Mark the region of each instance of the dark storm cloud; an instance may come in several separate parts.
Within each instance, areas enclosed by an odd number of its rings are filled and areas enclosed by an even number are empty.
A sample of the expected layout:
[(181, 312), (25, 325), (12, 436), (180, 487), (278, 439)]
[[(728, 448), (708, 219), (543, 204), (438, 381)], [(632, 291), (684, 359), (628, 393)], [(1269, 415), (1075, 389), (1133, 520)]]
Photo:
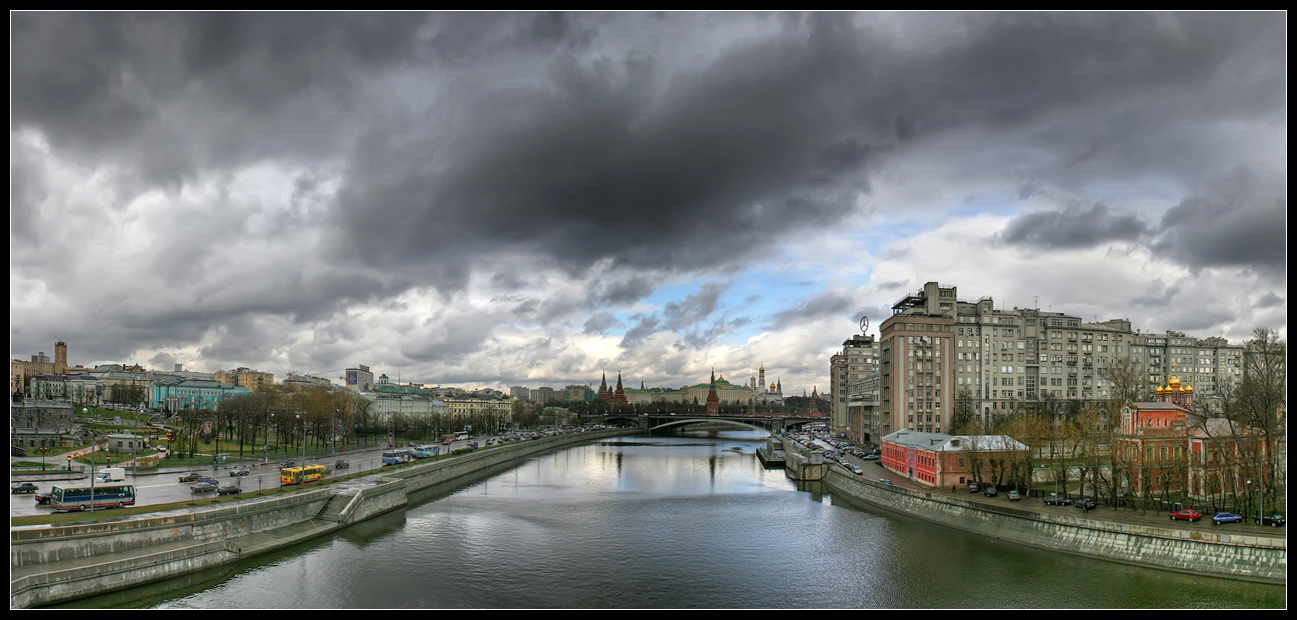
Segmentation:
[(1141, 238), (1147, 227), (1136, 215), (1115, 213), (1102, 204), (1096, 204), (1088, 209), (1070, 208), (1063, 212), (1036, 212), (1023, 214), (1010, 221), (1001, 235), (1001, 240), (1009, 244), (1025, 245), (1041, 249), (1090, 247), (1118, 241), (1131, 241)]
[(726, 286), (713, 283), (707, 283), (698, 292), (689, 295), (681, 302), (668, 302), (664, 307), (662, 314), (665, 321), (664, 327), (669, 330), (675, 331), (686, 329), (703, 320), (715, 310), (719, 296), (725, 290)]
[[(878, 151), (868, 121), (860, 128), (851, 127), (853, 112), (842, 100), (861, 98), (840, 80), (866, 60), (854, 41), (828, 28), (814, 28), (809, 44), (804, 37), (763, 40), (735, 49), (710, 66), (677, 71), (665, 79), (650, 57), (588, 62), (563, 54), (551, 59), (543, 87), (523, 86), (457, 94), (468, 99), (456, 121), (435, 138), (403, 140), (382, 132), (360, 143), (355, 167), (339, 203), (342, 226), (359, 240), (358, 259), (391, 267), (438, 264), (430, 274), (439, 286), (461, 286), (468, 271), (464, 264), (481, 252), (514, 251), (548, 256), (574, 272), (608, 257), (617, 265), (641, 269), (693, 270), (732, 264), (781, 235), (830, 222), (850, 211), (855, 194), (867, 189), (866, 175)], [(383, 223), (400, 221), (396, 235)], [(841, 54), (851, 58), (825, 63), (826, 58)], [(445, 149), (454, 147), (455, 157), (445, 157)]]
[(1286, 303), (1286, 298), (1270, 291), (1261, 295), (1262, 296), (1253, 303), (1255, 307), (1263, 309), (1284, 307)]
[(775, 314), (771, 321), (770, 329), (780, 329), (830, 315), (847, 313), (853, 309), (854, 303), (850, 296), (840, 292), (831, 290), (824, 290), (799, 303), (794, 307)]
[(1142, 307), (1161, 308), (1172, 307), (1176, 298), (1181, 291), (1180, 286), (1176, 285), (1167, 286), (1163, 283), (1159, 281), (1150, 283), (1146, 294), (1135, 297), (1129, 300), (1130, 304), (1137, 307)]
[(655, 314), (637, 314), (630, 318), (636, 323), (626, 331), (619, 345), (623, 349), (632, 349), (640, 345), (649, 337), (660, 330), (661, 319)]
[(620, 306), (636, 302), (653, 292), (655, 286), (649, 278), (640, 276), (635, 276), (620, 280), (601, 282), (592, 290), (588, 300), (596, 306)]
[(590, 317), (583, 325), (583, 332), (587, 334), (601, 334), (608, 329), (612, 327), (621, 324), (614, 315), (606, 311), (599, 311)]
[(1167, 211), (1158, 227), (1151, 247), (1160, 256), (1181, 262), (1194, 269), (1214, 267), (1241, 267), (1257, 269), (1270, 274), (1283, 274), (1286, 270), (1286, 187), (1274, 187), (1243, 171), (1236, 171), (1213, 185), (1211, 194), (1189, 198)]

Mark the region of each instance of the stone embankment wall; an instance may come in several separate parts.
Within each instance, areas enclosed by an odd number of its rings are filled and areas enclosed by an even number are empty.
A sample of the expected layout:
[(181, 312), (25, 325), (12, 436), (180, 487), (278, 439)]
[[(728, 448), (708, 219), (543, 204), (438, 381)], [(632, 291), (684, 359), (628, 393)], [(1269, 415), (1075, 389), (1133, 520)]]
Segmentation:
[(113, 518), (111, 511), (104, 514), (110, 520), (63, 526), (32, 526), (11, 528), (11, 608), (37, 607), (124, 589), (225, 564), (324, 535), (351, 524), (406, 506), (411, 494), (563, 446), (627, 433), (623, 429), (561, 435), (504, 445), (383, 472), (365, 477), (300, 492), (225, 504), (207, 509), (192, 509), (135, 517)]
[(1211, 576), (1235, 578), (1265, 583), (1286, 584), (1286, 538), (1239, 534), (1236, 530), (1204, 531), (1120, 523), (1078, 516), (1057, 515), (1011, 506), (988, 505), (932, 492), (908, 489), (878, 482), (854, 475), (839, 468), (831, 468), (823, 481), (836, 496), (845, 500), (938, 524), (1021, 544), (1100, 559)]

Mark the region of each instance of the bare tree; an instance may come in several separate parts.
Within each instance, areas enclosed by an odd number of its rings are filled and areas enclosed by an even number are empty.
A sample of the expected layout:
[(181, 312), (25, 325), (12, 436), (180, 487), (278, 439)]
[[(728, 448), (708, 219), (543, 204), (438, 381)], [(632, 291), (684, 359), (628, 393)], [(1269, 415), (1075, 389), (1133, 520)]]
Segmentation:
[(1283, 414), (1286, 410), (1286, 344), (1280, 339), (1277, 331), (1265, 326), (1254, 329), (1253, 339), (1246, 344), (1243, 359), (1243, 374), (1235, 392), (1235, 402), (1227, 410), (1238, 423), (1260, 434), (1262, 440), (1258, 454), (1251, 455), (1266, 505), (1277, 506), (1278, 499), (1286, 496), (1277, 476), (1280, 466), (1277, 454), (1277, 445), (1283, 434)]

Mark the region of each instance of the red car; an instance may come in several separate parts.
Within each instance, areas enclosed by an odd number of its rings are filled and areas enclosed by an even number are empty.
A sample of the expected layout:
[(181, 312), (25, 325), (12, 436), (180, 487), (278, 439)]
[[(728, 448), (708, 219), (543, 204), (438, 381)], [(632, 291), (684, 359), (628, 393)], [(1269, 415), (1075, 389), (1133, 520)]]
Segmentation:
[(1201, 519), (1202, 515), (1198, 510), (1186, 509), (1170, 513), (1170, 518), (1173, 520), (1185, 520), (1193, 522)]

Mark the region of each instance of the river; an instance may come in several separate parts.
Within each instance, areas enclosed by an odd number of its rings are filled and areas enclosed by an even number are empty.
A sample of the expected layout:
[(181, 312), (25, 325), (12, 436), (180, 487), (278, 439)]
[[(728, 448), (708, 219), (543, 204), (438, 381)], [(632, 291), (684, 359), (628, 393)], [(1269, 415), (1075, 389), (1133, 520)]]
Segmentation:
[(817, 488), (788, 481), (781, 470), (765, 470), (755, 455), (762, 434), (735, 431), (672, 437), (624, 437), (547, 453), (453, 489), (427, 493), (405, 511), (385, 515), (329, 537), (221, 570), (80, 601), (65, 607), (196, 609), (630, 608), (1285, 608), (1286, 588), (1133, 567), (1020, 546), (838, 502)]

